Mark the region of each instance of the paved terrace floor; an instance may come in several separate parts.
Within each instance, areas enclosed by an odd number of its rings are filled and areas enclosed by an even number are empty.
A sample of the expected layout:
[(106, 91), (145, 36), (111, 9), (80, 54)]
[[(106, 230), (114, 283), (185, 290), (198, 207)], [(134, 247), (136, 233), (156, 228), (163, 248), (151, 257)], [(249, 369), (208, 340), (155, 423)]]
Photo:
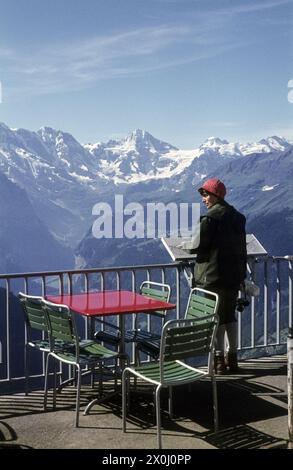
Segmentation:
[[(162, 412), (163, 436), (163, 449), (289, 449), (288, 438), (287, 395), (287, 360), (285, 356), (276, 356), (268, 358), (251, 359), (240, 363), (241, 371), (239, 375), (218, 377), (218, 388), (220, 431), (214, 435), (212, 428), (212, 402), (211, 385), (209, 381), (198, 382), (189, 387), (179, 387), (174, 390), (174, 419), (170, 419), (166, 411)], [(74, 403), (75, 395), (73, 387), (65, 387), (57, 399), (57, 410), (42, 412), (42, 391), (32, 392), (27, 396), (20, 394), (0, 396), (0, 448), (73, 449), (156, 449), (156, 430), (154, 423), (151, 389), (139, 385), (137, 391), (132, 394), (127, 433), (121, 432), (121, 396), (119, 395), (99, 405), (95, 405), (88, 416), (80, 415), (80, 428), (74, 428)], [(88, 389), (82, 393), (81, 404), (83, 411), (94, 390)], [(167, 400), (163, 394), (162, 409), (166, 410)]]

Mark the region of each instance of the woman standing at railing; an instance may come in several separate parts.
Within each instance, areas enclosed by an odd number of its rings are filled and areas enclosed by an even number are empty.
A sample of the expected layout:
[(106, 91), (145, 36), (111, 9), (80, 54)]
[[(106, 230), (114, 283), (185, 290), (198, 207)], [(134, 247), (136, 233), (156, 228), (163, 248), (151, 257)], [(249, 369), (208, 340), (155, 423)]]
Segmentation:
[[(195, 270), (195, 281), (196, 285), (215, 292), (219, 295), (219, 324), (216, 341), (215, 370), (217, 374), (225, 374), (227, 370), (233, 373), (238, 370), (237, 351), (237, 322), (235, 314), (238, 292), (246, 276), (246, 249), (245, 216), (224, 200), (226, 193), (226, 188), (223, 182), (215, 177), (206, 181), (198, 190), (202, 197), (203, 202), (208, 209), (206, 215), (201, 217), (200, 228), (200, 239), (198, 247), (189, 251), (197, 254)], [(227, 338), (228, 348), (225, 352), (225, 334)]]

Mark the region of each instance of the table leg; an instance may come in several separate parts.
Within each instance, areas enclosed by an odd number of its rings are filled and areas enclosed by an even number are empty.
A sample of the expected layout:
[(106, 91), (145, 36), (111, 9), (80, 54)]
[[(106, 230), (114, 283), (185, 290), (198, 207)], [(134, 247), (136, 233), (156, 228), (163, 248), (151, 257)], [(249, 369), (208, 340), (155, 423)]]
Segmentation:
[[(120, 354), (124, 354), (125, 356), (125, 315), (121, 314), (123, 315), (119, 315), (119, 326), (121, 337), (120, 335), (120, 340), (118, 348)], [(119, 393), (116, 389), (115, 391), (102, 397), (97, 397), (90, 401), (86, 407), (83, 415), (87, 415), (95, 404), (101, 404)], [(123, 356), (119, 358), (119, 362), (118, 365), (122, 372), (125, 367), (125, 359)]]

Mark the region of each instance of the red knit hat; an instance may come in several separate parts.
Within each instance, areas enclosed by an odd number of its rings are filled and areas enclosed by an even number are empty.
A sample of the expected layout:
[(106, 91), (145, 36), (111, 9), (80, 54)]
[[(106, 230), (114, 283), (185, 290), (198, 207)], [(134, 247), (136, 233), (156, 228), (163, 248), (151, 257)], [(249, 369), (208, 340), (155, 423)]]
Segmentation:
[(220, 180), (216, 178), (212, 178), (212, 179), (207, 180), (198, 190), (201, 194), (204, 190), (222, 199), (224, 199), (224, 198), (226, 194), (226, 188), (223, 182)]

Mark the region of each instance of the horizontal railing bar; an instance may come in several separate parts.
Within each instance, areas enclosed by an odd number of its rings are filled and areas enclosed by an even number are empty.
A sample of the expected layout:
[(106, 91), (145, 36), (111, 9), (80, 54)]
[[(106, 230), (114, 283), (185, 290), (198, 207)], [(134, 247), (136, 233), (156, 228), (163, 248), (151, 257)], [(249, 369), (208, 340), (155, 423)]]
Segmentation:
[[(163, 268), (168, 268), (183, 267), (187, 264), (190, 264), (190, 262), (186, 262), (178, 261), (179, 262), (165, 263), (154, 264), (140, 265), (134, 265), (113, 267), (77, 269), (50, 271), (28, 272), (20, 273), (0, 274), (0, 279), (12, 279), (30, 277), (52, 276), (56, 276), (64, 274), (72, 275), (75, 274), (81, 274), (103, 272), (107, 272), (128, 271), (134, 268), (138, 270), (148, 269)], [(267, 256), (262, 258), (254, 257), (256, 262), (266, 259), (270, 258), (274, 260), (281, 260), (288, 261), (293, 260), (293, 255), (288, 255), (284, 256)]]
[[(10, 378), (9, 382), (25, 381), (25, 376), (14, 376)], [(30, 379), (37, 379), (44, 378), (44, 373), (39, 373), (41, 374), (30, 374)], [(5, 379), (0, 379), (0, 384), (3, 383), (7, 383), (7, 377), (6, 379), (4, 378)], [(54, 373), (50, 371), (49, 373), (49, 377), (53, 377), (54, 375)]]
[(275, 343), (260, 344), (254, 345), (253, 349), (251, 346), (242, 346), (240, 350), (239, 348), (238, 351), (242, 351), (247, 350), (253, 351), (254, 349), (267, 348), (278, 346), (282, 346), (287, 344), (287, 339), (283, 342), (281, 341), (280, 343), (274, 342)]
[(80, 269), (66, 270), (33, 272), (29, 273), (0, 274), (0, 279), (12, 279), (28, 277), (56, 276), (63, 274), (73, 275), (74, 274), (86, 274), (101, 272), (109, 272), (126, 271), (133, 270), (134, 267), (137, 270), (149, 269), (164, 268), (173, 268), (182, 266), (183, 267), (186, 263), (178, 262), (172, 262), (174, 263), (153, 264), (129, 266), (113, 267), (98, 268)]

